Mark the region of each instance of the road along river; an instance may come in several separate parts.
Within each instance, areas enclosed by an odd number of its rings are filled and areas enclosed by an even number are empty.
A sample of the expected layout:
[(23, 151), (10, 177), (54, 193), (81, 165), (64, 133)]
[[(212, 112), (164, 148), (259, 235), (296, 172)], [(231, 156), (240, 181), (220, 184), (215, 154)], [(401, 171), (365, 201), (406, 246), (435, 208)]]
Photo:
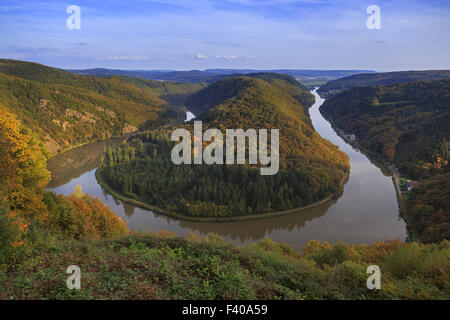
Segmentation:
[(95, 171), (108, 147), (120, 144), (125, 138), (113, 138), (106, 141), (92, 143), (72, 150), (57, 156), (49, 160), (48, 167), (52, 174), (52, 180), (48, 188), (56, 193), (68, 195), (73, 192), (75, 185), (81, 185), (84, 192), (99, 198), (124, 220), (128, 221), (130, 230), (151, 231), (168, 230), (182, 236), (191, 232), (202, 236), (212, 232), (219, 234), (226, 240), (233, 241), (239, 244), (252, 242), (268, 237), (276, 241), (288, 243), (299, 249), (311, 239), (333, 243), (338, 239), (350, 243), (373, 243), (380, 240), (398, 239), (405, 240), (407, 235), (405, 223), (398, 215), (399, 211), (394, 186), (391, 178), (365, 156), (338, 136), (328, 121), (323, 118), (318, 109), (325, 101), (314, 91), (316, 102), (309, 110), (313, 125), (318, 133), (324, 138), (329, 140), (349, 155), (351, 166), (349, 179), (340, 198), (297, 213), (281, 216), (248, 221), (213, 223), (183, 221), (156, 214), (151, 211), (130, 205), (115, 198), (103, 189), (98, 183), (95, 177)]

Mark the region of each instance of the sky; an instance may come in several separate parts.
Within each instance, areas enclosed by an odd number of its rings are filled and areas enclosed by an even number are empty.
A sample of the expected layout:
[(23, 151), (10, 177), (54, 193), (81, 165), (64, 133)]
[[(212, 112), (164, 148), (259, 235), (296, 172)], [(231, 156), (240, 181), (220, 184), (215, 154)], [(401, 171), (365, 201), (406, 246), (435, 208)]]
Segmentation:
[[(73, 0), (69, 1), (29, 0), (0, 0), (0, 57), (30, 61), (67, 69), (103, 68), (143, 70), (184, 70), (216, 68), (281, 69), (356, 69), (383, 71), (440, 69), (450, 69), (450, 1), (446, 0), (367, 0), (161, 0)], [(380, 9), (381, 29), (369, 29), (365, 23), (371, 15), (366, 12), (369, 5), (377, 5)], [(80, 29), (68, 29), (66, 22), (71, 15), (66, 12), (70, 5), (80, 6)]]

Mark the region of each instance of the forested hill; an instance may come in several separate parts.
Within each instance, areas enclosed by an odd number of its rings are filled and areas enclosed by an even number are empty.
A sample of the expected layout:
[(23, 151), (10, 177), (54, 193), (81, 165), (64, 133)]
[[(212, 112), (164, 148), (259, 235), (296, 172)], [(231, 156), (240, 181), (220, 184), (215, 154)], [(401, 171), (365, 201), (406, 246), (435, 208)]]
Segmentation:
[[(224, 133), (226, 129), (279, 129), (280, 141), (280, 170), (275, 176), (261, 176), (259, 169), (242, 165), (174, 165), (170, 159), (171, 143), (166, 133), (156, 132), (131, 138), (128, 144), (108, 152), (105, 159), (98, 172), (102, 180), (115, 190), (128, 197), (157, 207), (162, 212), (194, 217), (225, 217), (257, 214), (301, 207), (323, 199), (338, 192), (349, 169), (349, 158), (335, 146), (322, 138), (315, 132), (306, 109), (312, 103), (312, 95), (301, 86), (294, 82), (284, 80), (275, 75), (263, 74), (265, 80), (255, 77), (235, 77), (223, 79), (195, 94), (188, 105), (195, 106), (199, 112), (198, 119), (203, 120), (203, 129), (217, 128)], [(190, 129), (193, 124), (185, 124)], [(302, 105), (305, 100), (308, 104)]]
[(135, 131), (142, 127), (147, 127), (166, 122), (171, 118), (182, 117), (181, 113), (167, 108), (183, 106), (186, 95), (200, 89), (202, 85), (191, 85), (170, 83), (170, 87), (155, 81), (143, 81), (120, 77), (100, 78), (76, 75), (66, 71), (28, 62), (0, 59), (0, 92), (1, 104), (14, 114), (27, 126), (37, 133), (39, 137), (44, 143), (49, 152), (54, 153), (61, 149), (90, 141), (128, 133)]
[(322, 113), (333, 120), (337, 127), (348, 133), (355, 134), (358, 141), (364, 146), (371, 150), (381, 154), (398, 166), (401, 171), (415, 178), (425, 178), (448, 170), (448, 143), (450, 139), (450, 80), (436, 80), (430, 81), (405, 83), (389, 86), (361, 87), (344, 92), (325, 102), (321, 109)]
[(293, 96), (308, 109), (314, 102), (313, 96), (309, 93), (309, 89), (300, 83), (294, 78), (286, 75), (273, 73), (255, 73), (244, 75), (234, 75), (216, 82), (190, 96), (186, 101), (186, 107), (195, 114), (199, 115), (218, 105), (223, 103), (232, 98), (238, 98), (242, 96), (252, 83), (249, 78), (259, 79), (263, 80), (280, 89), (286, 91)]
[(245, 129), (254, 128), (280, 129), (280, 145), (281, 163), (287, 166), (289, 161), (298, 164), (303, 163), (309, 166), (323, 166), (323, 161), (346, 167), (347, 157), (333, 145), (319, 136), (315, 131), (310, 120), (307, 110), (314, 102), (314, 98), (310, 93), (308, 89), (289, 76), (282, 76), (266, 74), (258, 74), (252, 77), (248, 76), (227, 78), (217, 82), (191, 96), (186, 103), (188, 108), (193, 107), (194, 112), (198, 113), (198, 119), (206, 121), (206, 127), (219, 128), (241, 128)]
[(328, 98), (339, 93), (352, 88), (357, 87), (379, 85), (392, 85), (400, 83), (431, 80), (446, 79), (450, 79), (450, 70), (431, 70), (427, 71), (405, 71), (399, 72), (377, 73), (366, 73), (358, 74), (330, 81), (324, 85), (320, 87), (318, 91), (323, 97)]

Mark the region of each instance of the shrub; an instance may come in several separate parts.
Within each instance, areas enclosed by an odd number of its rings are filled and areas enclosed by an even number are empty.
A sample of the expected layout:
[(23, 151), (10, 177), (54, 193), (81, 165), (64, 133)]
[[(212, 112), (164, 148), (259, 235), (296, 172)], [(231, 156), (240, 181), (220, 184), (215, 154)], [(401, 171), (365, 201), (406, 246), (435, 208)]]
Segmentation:
[(349, 247), (343, 243), (338, 240), (335, 245), (330, 249), (325, 249), (314, 251), (310, 254), (310, 258), (316, 262), (319, 266), (324, 265), (328, 265), (332, 266), (343, 262), (350, 259), (351, 253)]
[(86, 195), (72, 195), (68, 197), (47, 193), (45, 200), (49, 208), (49, 228), (66, 239), (81, 239), (85, 238), (100, 239), (116, 237), (126, 235), (129, 233), (128, 229), (124, 221), (113, 212), (97, 198)]
[(9, 209), (0, 206), (0, 264), (5, 263), (12, 257), (21, 253), (21, 250), (17, 247), (20, 247), (23, 243), (22, 235), (23, 231), (21, 229), (22, 225), (21, 225), (19, 220), (13, 215)]

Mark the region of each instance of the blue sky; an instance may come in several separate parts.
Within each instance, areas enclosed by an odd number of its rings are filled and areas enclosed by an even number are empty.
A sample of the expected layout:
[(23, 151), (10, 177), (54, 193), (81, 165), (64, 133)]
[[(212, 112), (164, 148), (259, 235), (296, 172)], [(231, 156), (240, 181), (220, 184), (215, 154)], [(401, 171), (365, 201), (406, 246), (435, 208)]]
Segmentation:
[[(215, 68), (294, 69), (370, 69), (380, 71), (401, 70), (450, 69), (450, 1), (434, 0), (383, 1), (375, 0), (224, 0), (90, 0), (52, 1), (46, 0), (22, 1), (0, 0), (0, 57), (32, 61), (63, 68), (86, 68), (101, 67), (123, 69), (174, 69), (181, 70)], [(69, 16), (65, 11), (69, 5), (81, 6), (81, 30), (70, 30), (66, 28), (66, 21)], [(366, 10), (369, 5), (378, 5), (381, 10), (381, 30), (369, 30), (366, 26), (367, 15)]]

